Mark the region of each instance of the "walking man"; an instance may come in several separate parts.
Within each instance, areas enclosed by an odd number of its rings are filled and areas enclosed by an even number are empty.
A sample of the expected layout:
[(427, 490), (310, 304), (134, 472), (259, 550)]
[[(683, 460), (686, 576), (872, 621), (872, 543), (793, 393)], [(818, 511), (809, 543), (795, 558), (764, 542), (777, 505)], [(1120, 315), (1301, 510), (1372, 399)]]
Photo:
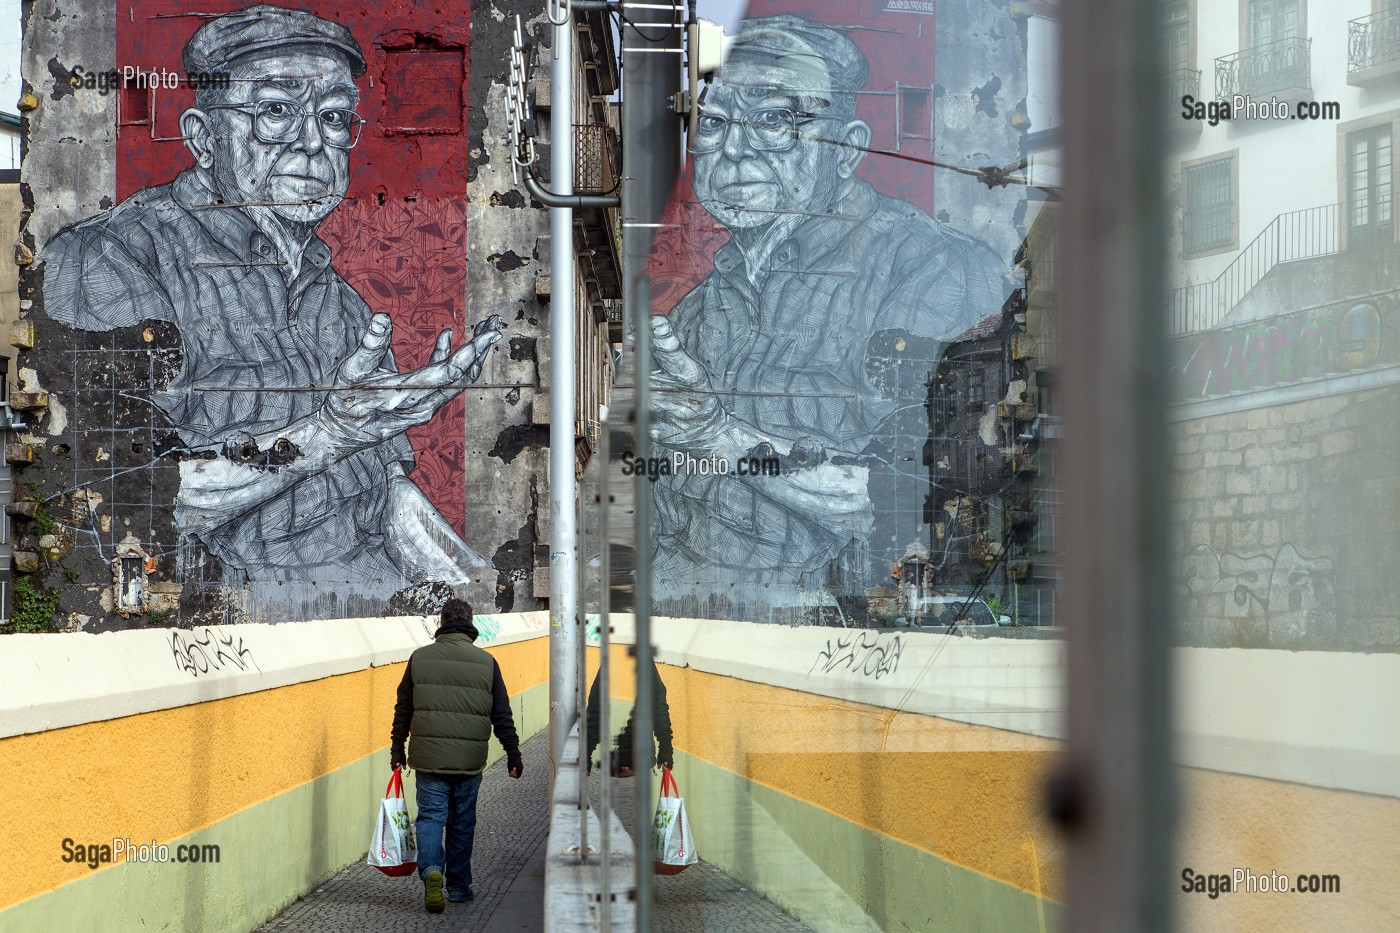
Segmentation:
[[(476, 801), (492, 729), (506, 751), (509, 775), (516, 780), (523, 774), (523, 763), (505, 684), (497, 660), (474, 643), (478, 636), (469, 602), (453, 598), (444, 603), (434, 643), (413, 651), (398, 689), (391, 735), (391, 763), (396, 770), (406, 764), (416, 771), (418, 816), (416, 822), (420, 876), (425, 883), (424, 905), (427, 912), (442, 913), (446, 901), (460, 902), (473, 899), (471, 861), (476, 819)], [(413, 740), (405, 754), (405, 739), (411, 734)]]

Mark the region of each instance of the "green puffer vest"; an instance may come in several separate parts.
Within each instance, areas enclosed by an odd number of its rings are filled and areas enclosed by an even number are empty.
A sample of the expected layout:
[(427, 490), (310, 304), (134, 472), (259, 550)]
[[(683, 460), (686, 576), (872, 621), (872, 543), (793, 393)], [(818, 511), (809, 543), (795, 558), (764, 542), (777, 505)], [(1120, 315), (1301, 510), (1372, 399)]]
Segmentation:
[(474, 645), (466, 633), (452, 632), (438, 637), (434, 643), (415, 650), (410, 660), (413, 689), (413, 707), (407, 756), (410, 768), (429, 773), (458, 774), (478, 774), (485, 768), (490, 738), (494, 660), (486, 651)]

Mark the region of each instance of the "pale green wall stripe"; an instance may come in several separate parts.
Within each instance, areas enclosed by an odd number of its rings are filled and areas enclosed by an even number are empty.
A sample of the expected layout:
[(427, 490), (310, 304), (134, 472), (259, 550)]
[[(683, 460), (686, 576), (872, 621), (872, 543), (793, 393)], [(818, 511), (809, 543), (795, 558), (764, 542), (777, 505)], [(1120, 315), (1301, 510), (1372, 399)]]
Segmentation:
[[(219, 844), (221, 861), (211, 866), (117, 863), (0, 911), (0, 929), (10, 933), (53, 933), (57, 931), (128, 931), (183, 933), (243, 933), (255, 929), (331, 875), (365, 856), (380, 798), (390, 772), (387, 748), (241, 811), (213, 825), (168, 843), (173, 854), (176, 844)], [(545, 726), (548, 718), (548, 684), (540, 684), (512, 698), (513, 715), (522, 741)], [(493, 738), (490, 760), (495, 761), (503, 752)], [(404, 782), (412, 807), (413, 781)], [(107, 840), (74, 840), (78, 842), (111, 842)]]

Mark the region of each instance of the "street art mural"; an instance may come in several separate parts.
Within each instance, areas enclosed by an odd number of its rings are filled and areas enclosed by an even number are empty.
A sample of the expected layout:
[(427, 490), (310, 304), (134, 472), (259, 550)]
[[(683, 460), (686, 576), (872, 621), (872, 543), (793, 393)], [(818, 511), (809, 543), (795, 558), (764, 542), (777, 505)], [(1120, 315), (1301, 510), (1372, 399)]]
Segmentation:
[[(462, 157), (466, 24), (376, 23), (370, 10), (296, 9), (259, 5), (197, 16), (154, 2), (130, 11), (150, 29), (118, 26), (118, 61), (166, 62), (175, 42), (184, 74), (201, 77), (169, 92), (136, 87), (118, 111), (118, 205), (59, 230), (43, 247), (43, 312), (72, 330), (69, 358), (75, 472), (68, 494), (98, 490), (128, 531), (134, 514), (154, 566), (183, 588), (183, 608), (219, 617), (287, 618), (434, 609), (490, 565), (467, 544), (462, 489), (463, 389), (476, 381), (504, 325), (499, 316), (468, 322), (463, 301), (464, 185), (447, 168)], [(76, 542), (101, 552), (118, 529), (97, 526), (95, 514)]]
[[(706, 89), (688, 171), (656, 246), (653, 371), (654, 437), (662, 455), (682, 465), (654, 482), (654, 592), (663, 611), (772, 619), (775, 608), (809, 602), (813, 591), (830, 591), (846, 611), (861, 614), (869, 588), (890, 584), (890, 569), (912, 545), (931, 543), (930, 510), (940, 476), (923, 461), (930, 434), (930, 382), (947, 346), (985, 321), (999, 319), (1008, 294), (1012, 197), (991, 213), (996, 221), (969, 232), (936, 203), (933, 98), (940, 90), (932, 60), (935, 20), (883, 10), (858, 23), (850, 10), (771, 11), (774, 4), (753, 4), (718, 79)], [(777, 475), (751, 476), (683, 468), (687, 462), (758, 462), (777, 456), (784, 467)]]

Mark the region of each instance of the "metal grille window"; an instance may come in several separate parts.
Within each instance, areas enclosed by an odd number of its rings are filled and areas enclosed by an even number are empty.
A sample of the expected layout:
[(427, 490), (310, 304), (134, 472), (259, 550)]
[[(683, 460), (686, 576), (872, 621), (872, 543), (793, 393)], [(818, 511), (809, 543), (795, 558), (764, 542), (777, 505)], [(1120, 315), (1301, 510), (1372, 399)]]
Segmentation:
[(1186, 202), (1185, 225), (1185, 247), (1187, 252), (1197, 252), (1229, 247), (1234, 240), (1233, 219), (1233, 183), (1232, 158), (1228, 157), (1185, 169)]
[(1388, 125), (1350, 134), (1347, 139), (1348, 167), (1348, 209), (1350, 233), (1349, 242), (1355, 247), (1391, 241), (1393, 226), (1392, 188), (1392, 133)]

